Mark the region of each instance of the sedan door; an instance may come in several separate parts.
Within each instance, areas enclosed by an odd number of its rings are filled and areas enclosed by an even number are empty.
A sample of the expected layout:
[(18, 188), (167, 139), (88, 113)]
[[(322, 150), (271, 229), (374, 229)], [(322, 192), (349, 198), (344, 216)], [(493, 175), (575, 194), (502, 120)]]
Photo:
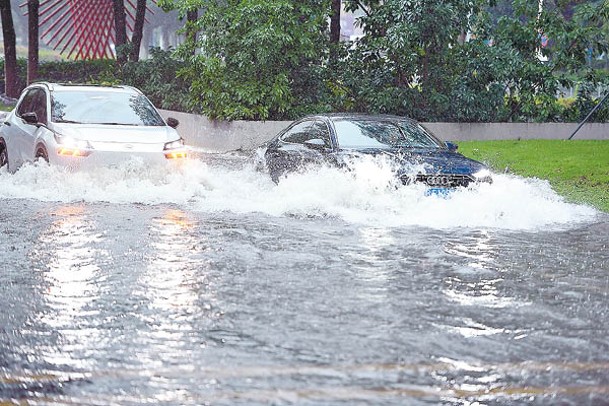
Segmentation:
[(331, 157), (332, 147), (329, 130), (327, 125), (322, 119), (317, 119), (309, 128), (305, 137), (302, 138), (302, 145), (304, 146), (301, 157), (302, 161), (300, 166), (317, 165), (332, 163), (329, 159)]
[(283, 174), (296, 171), (302, 167), (303, 159), (303, 154), (307, 152), (303, 142), (310, 137), (309, 130), (314, 121), (312, 120), (306, 120), (295, 124), (286, 131), (273, 143), (268, 147), (265, 156), (268, 168), (272, 178), (276, 183)]

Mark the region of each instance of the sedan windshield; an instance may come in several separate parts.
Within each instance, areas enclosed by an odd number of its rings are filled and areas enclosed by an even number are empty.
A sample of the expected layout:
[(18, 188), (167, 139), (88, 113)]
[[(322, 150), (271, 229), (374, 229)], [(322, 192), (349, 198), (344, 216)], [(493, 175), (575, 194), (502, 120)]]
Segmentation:
[(352, 149), (367, 149), (380, 148), (384, 149), (393, 148), (440, 148), (441, 144), (421, 126), (414, 122), (405, 120), (401, 121), (377, 120), (364, 119), (360, 120), (339, 120), (335, 121), (335, 127), (338, 143), (341, 148)]
[(52, 121), (62, 123), (98, 124), (115, 125), (151, 126), (164, 126), (163, 120), (147, 98), (140, 94), (124, 91), (111, 91), (80, 89), (71, 89), (69, 90), (56, 91), (52, 93)]

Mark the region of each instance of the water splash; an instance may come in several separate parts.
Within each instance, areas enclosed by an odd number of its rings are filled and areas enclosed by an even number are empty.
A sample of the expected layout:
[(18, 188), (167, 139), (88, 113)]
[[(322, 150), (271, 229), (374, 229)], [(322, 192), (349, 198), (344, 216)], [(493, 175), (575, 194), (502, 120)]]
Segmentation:
[(105, 202), (123, 204), (178, 204), (193, 210), (206, 212), (229, 211), (237, 213), (263, 213), (271, 216), (334, 217), (348, 222), (384, 226), (422, 226), (434, 228), (483, 227), (520, 230), (537, 229), (551, 225), (561, 226), (591, 221), (598, 215), (597, 211), (587, 206), (570, 204), (552, 190), (548, 182), (536, 179), (525, 179), (511, 175), (495, 175), (493, 185), (483, 184), (456, 191), (447, 196), (427, 196), (423, 185), (399, 186), (392, 175), (391, 164), (381, 159), (366, 159), (351, 166), (350, 172), (324, 167), (288, 176), (275, 185), (266, 173), (256, 170), (255, 165), (249, 158), (233, 155), (202, 155), (200, 159), (192, 159), (182, 163), (159, 166), (149, 166), (137, 160), (129, 161), (118, 167), (71, 173), (65, 169), (38, 164), (25, 166), (14, 174), (0, 170), (0, 198), (24, 198), (45, 201), (76, 202)]

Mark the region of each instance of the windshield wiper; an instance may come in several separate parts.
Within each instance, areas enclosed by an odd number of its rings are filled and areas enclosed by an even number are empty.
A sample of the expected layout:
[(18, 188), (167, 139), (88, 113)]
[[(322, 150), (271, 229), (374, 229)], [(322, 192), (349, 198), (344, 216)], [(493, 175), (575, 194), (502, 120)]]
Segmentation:
[(83, 124), (82, 122), (70, 120), (64, 119), (55, 119), (57, 120), (53, 120), (57, 123), (70, 123), (79, 124)]
[(96, 124), (103, 125), (117, 125), (132, 126), (136, 126), (139, 124), (128, 123), (110, 122), (104, 122), (100, 123), (96, 123)]

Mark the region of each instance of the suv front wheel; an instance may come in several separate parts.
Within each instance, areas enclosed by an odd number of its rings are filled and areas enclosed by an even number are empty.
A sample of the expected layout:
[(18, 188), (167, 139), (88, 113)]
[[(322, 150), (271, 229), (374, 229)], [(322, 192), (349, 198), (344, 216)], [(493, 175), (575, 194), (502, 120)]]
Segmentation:
[(46, 150), (43, 146), (39, 146), (36, 152), (35, 157), (36, 160), (41, 159), (42, 159), (46, 162), (49, 163), (49, 161), (48, 154)]
[(0, 143), (0, 168), (4, 168), (3, 167), (8, 165), (8, 154), (6, 146), (2, 143)]

